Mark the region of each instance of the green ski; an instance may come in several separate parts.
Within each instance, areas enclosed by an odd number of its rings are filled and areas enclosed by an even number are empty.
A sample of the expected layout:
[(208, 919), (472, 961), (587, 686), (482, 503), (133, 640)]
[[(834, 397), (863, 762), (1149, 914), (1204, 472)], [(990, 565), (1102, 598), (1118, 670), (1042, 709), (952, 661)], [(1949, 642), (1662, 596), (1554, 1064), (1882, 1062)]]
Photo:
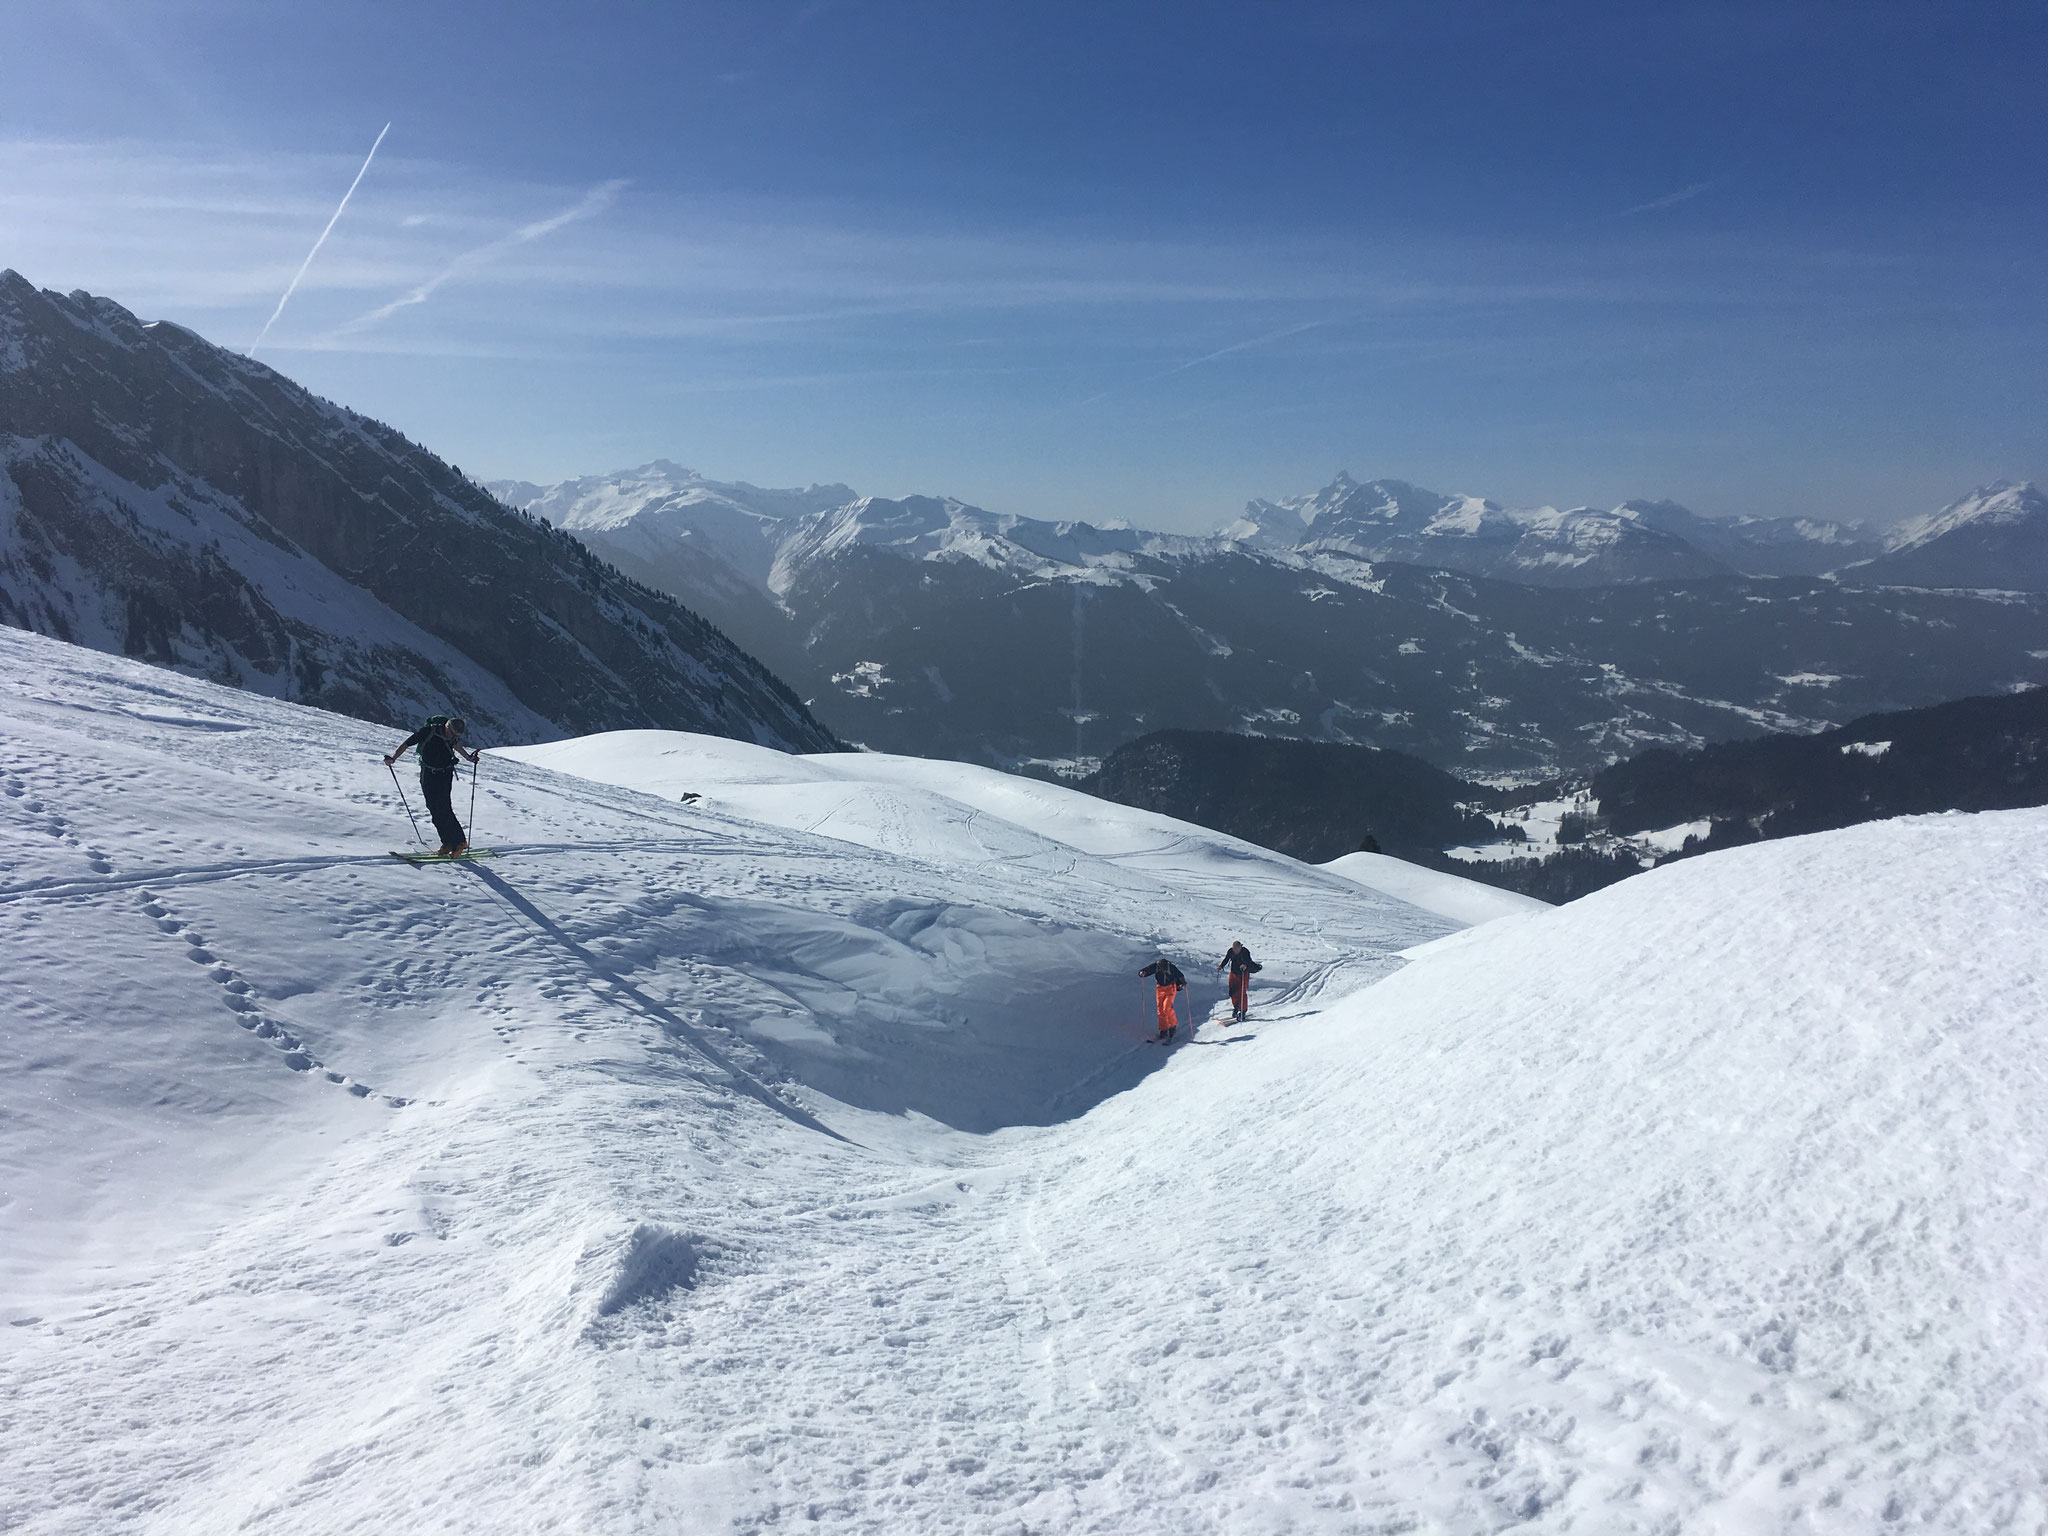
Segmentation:
[(391, 856), (404, 862), (417, 865), (424, 864), (464, 862), (470, 860), (496, 857), (496, 850), (473, 848), (459, 854), (449, 854), (391, 851)]

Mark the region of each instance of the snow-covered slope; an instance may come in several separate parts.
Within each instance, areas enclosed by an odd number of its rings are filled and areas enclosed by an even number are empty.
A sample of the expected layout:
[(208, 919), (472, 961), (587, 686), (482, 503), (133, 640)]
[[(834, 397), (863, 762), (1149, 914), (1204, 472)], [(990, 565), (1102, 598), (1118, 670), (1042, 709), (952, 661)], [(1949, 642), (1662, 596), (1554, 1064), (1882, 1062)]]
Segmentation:
[(1477, 926), (1505, 917), (1519, 917), (1550, 910), (1549, 904), (1534, 898), (1382, 854), (1355, 851), (1319, 866), (1369, 888), (1465, 925)]
[[(497, 861), (416, 870), (382, 854), (402, 826), (366, 726), (0, 631), (0, 947), (0, 1436), (0, 1527), (28, 1532), (681, 1531), (1706, 1531), (2035, 1530), (2048, 1516), (2042, 1177), (2048, 1146), (2040, 811), (1899, 821), (1689, 861), (1563, 908), (1470, 930), (1395, 968), (1450, 924), (1361, 887), (1176, 823), (942, 764), (782, 756), (704, 737), (632, 735), (556, 745), (554, 759), (638, 790), (488, 756), (476, 820)], [(1188, 964), (1241, 935), (1266, 962), (1248, 1028), (1211, 1024), (1175, 1053), (1149, 1047), (1136, 961), (1161, 939)]]

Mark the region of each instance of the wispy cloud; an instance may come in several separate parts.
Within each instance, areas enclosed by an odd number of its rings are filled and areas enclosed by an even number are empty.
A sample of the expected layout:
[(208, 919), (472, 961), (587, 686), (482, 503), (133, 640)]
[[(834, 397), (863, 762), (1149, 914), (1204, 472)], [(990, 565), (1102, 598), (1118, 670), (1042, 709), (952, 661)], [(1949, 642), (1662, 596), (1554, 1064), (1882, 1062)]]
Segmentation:
[(399, 298), (338, 327), (335, 335), (349, 334), (375, 325), (401, 310), (422, 303), (449, 282), (485, 266), (499, 254), (540, 239), (572, 223), (595, 216), (611, 205), (628, 182), (619, 178), (596, 185), (575, 205), (553, 216), (523, 225), (509, 234), (458, 255), (437, 274)]
[(1074, 403), (1071, 408), (1085, 407), (1122, 392), (1142, 387), (1238, 353), (1254, 349), (1310, 331), (1338, 323), (1339, 317), (1325, 317), (1273, 331), (1227, 346), (1121, 385), (1117, 385)]
[(280, 315), (338, 221), (373, 160), (391, 125), (387, 122), (376, 137), (364, 161), (326, 225), (282, 294), (275, 308), (248, 349), (248, 355), (252, 357)]
[(1691, 200), (1721, 184), (1721, 177), (1688, 185), (1678, 190), (1621, 211), (1618, 217), (1626, 217), (1671, 207)]

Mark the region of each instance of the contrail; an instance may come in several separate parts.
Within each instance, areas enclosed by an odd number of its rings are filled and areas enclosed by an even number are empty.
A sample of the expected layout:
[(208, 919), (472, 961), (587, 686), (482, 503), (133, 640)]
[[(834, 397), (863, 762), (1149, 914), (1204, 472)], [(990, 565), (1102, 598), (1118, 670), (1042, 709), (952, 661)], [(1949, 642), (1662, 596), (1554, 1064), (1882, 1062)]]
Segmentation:
[(556, 215), (524, 225), (508, 235), (456, 256), (443, 270), (402, 297), (340, 326), (335, 334), (340, 335), (366, 328), (409, 306), (421, 303), (447, 282), (475, 268), (502, 251), (536, 240), (566, 225), (591, 216), (605, 209), (628, 183), (622, 179), (606, 181), (591, 190), (576, 205)]
[(1151, 378), (1164, 378), (1239, 352), (1280, 340), (1331, 324), (1332, 320), (1326, 318), (1302, 323), (1231, 345), (1163, 371)]
[(1718, 186), (1723, 178), (1716, 178), (1693, 184), (1679, 190), (1623, 210), (1619, 216), (1628, 216), (1670, 207), (1690, 200)]
[(1141, 387), (1237, 353), (1339, 322), (1337, 317), (1327, 317), (1302, 323), (1236, 343), (1125, 384), (1117, 385), (1075, 403), (1070, 408), (1078, 409), (1095, 403), (1125, 390)]
[(281, 313), (341, 215), (354, 191), (361, 181), (391, 125), (388, 121), (376, 138), (362, 166), (341, 200), (335, 211), (280, 299), (275, 309), (245, 354), (251, 357)]

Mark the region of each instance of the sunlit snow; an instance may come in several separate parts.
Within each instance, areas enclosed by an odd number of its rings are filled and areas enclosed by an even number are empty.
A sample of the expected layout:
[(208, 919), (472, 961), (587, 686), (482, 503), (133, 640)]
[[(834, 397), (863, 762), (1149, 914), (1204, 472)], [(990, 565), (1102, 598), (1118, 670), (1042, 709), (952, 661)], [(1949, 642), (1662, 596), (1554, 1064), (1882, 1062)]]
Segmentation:
[[(1513, 900), (1369, 857), (1320, 871), (1183, 824), (980, 768), (855, 755), (800, 759), (710, 738), (635, 731), (485, 758), (474, 822), (494, 861), (416, 869), (388, 858), (408, 832), (379, 759), (397, 734), (0, 629), (0, 1043), (0, 1528), (34, 1532), (697, 1531), (1028, 1532), (2034, 1530), (2046, 1519), (2043, 1285), (2045, 811), (1908, 819), (1685, 861), (1569, 905), (1457, 930)], [(1190, 972), (1199, 1034), (1174, 1050), (1150, 1045), (1150, 988), (1133, 974), (1162, 945)], [(1232, 1028), (1210, 965), (1239, 936), (1263, 959), (1249, 1024)]]

